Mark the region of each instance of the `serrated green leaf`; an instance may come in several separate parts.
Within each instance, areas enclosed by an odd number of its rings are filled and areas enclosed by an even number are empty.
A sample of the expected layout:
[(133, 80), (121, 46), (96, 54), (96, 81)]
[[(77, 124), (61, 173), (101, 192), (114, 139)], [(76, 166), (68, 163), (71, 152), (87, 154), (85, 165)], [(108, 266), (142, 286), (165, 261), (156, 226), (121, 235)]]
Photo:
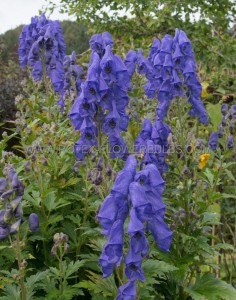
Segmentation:
[[(209, 300), (231, 300), (236, 299), (236, 291), (233, 287), (221, 280), (217, 278), (215, 278), (213, 274), (207, 273), (201, 277), (191, 289), (191, 291), (200, 295), (206, 299)], [(200, 298), (196, 299), (198, 300), (202, 299)]]

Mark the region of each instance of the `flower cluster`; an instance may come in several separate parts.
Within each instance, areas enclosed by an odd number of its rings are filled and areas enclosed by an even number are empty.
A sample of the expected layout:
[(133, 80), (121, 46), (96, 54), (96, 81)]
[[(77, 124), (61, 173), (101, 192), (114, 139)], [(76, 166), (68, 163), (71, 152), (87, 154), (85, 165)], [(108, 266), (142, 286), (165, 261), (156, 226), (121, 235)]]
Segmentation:
[[(234, 140), (233, 135), (235, 131), (236, 121), (236, 105), (233, 105), (229, 108), (227, 104), (225, 103), (223, 103), (221, 107), (222, 119), (218, 129), (218, 134), (219, 138), (223, 137), (223, 136), (226, 131), (228, 136), (227, 139), (227, 147), (230, 149), (234, 147)], [(227, 129), (228, 126), (228, 131)]]
[(233, 135), (235, 131), (236, 121), (236, 105), (232, 105), (229, 109), (228, 104), (224, 103), (221, 106), (222, 119), (218, 129), (218, 132), (214, 132), (210, 135), (209, 142), (209, 148), (214, 151), (216, 150), (218, 146), (218, 142), (219, 138), (222, 138), (225, 134), (227, 137), (227, 148), (229, 149), (234, 148), (234, 139)]
[(64, 109), (65, 103), (65, 99), (70, 96), (71, 96), (71, 93), (79, 94), (81, 91), (81, 85), (83, 81), (84, 73), (83, 68), (77, 65), (76, 62), (76, 53), (74, 50), (70, 56), (68, 55), (64, 56), (63, 64), (64, 72), (63, 93), (61, 93), (60, 98), (57, 105), (61, 106), (62, 110)]
[(165, 159), (169, 145), (168, 144), (168, 137), (171, 131), (167, 124), (164, 124), (157, 116), (157, 118), (153, 126), (149, 119), (144, 119), (142, 129), (138, 137), (135, 142), (135, 150), (138, 152), (143, 154), (143, 158), (141, 162), (141, 166), (146, 165), (151, 163), (155, 165), (158, 169), (161, 174), (168, 171), (168, 166)]
[[(6, 239), (9, 234), (14, 234), (18, 232), (20, 225), (23, 221), (23, 214), (22, 209), (21, 202), (24, 192), (24, 188), (22, 183), (19, 179), (13, 167), (7, 166), (6, 170), (8, 175), (8, 179), (0, 178), (0, 198), (1, 202), (0, 219), (0, 241)], [(38, 230), (38, 218), (36, 214), (31, 214), (29, 218), (29, 223), (30, 229), (34, 232)]]
[(176, 28), (175, 37), (166, 34), (162, 40), (155, 39), (150, 50), (148, 58), (144, 58), (140, 49), (138, 52), (137, 59), (138, 69), (138, 73), (144, 74), (148, 80), (144, 88), (147, 96), (151, 99), (157, 94), (158, 102), (157, 115), (162, 121), (166, 117), (171, 101), (176, 97), (182, 97), (184, 94), (184, 90), (183, 86), (185, 85), (186, 89), (186, 94), (191, 107), (189, 113), (190, 115), (198, 118), (202, 123), (207, 124), (208, 122), (208, 117), (205, 109), (200, 97), (202, 89), (200, 82), (197, 78), (194, 54), (190, 40), (187, 37), (184, 31), (177, 29)]
[(51, 255), (53, 256), (57, 255), (57, 252), (60, 247), (64, 248), (63, 249), (63, 254), (62, 256), (69, 251), (69, 243), (68, 245), (69, 237), (67, 235), (61, 232), (62, 233), (58, 233), (54, 234), (53, 238), (54, 244), (51, 250)]
[(130, 155), (123, 170), (119, 172), (110, 193), (105, 199), (98, 214), (98, 219), (103, 229), (101, 232), (109, 238), (102, 252), (99, 262), (103, 272), (103, 276), (107, 277), (112, 274), (116, 266), (120, 265), (123, 256), (124, 236), (124, 223), (130, 212), (130, 218), (128, 226), (128, 232), (130, 239), (130, 245), (129, 250), (125, 257), (125, 274), (129, 280), (128, 283), (120, 287), (117, 300), (122, 299), (129, 296), (129, 299), (135, 299), (136, 295), (136, 280), (146, 281), (142, 267), (142, 259), (148, 255), (148, 242), (145, 236), (145, 232), (150, 231), (152, 234), (156, 243), (161, 250), (168, 251), (172, 240), (172, 233), (164, 221), (165, 207), (161, 197), (164, 190), (164, 181), (158, 170), (154, 164), (147, 164), (143, 170), (136, 172), (137, 162), (134, 156)]
[(72, 108), (69, 115), (75, 129), (81, 131), (81, 136), (74, 146), (75, 154), (78, 159), (83, 159), (85, 155), (89, 152), (90, 148), (98, 145), (97, 136), (100, 143), (100, 137), (102, 130), (108, 138), (110, 146), (110, 152), (111, 158), (119, 157), (123, 159), (127, 158), (127, 149), (126, 144), (119, 132), (127, 130), (129, 120), (125, 110), (128, 103), (128, 97), (127, 92), (130, 88), (130, 76), (126, 67), (121, 58), (117, 55), (112, 53), (112, 48), (113, 42), (111, 36), (107, 31), (102, 34), (95, 34), (90, 41), (90, 46), (92, 50), (91, 57), (86, 80), (81, 84), (81, 91)]
[(55, 92), (62, 94), (64, 87), (64, 77), (63, 62), (66, 47), (61, 27), (58, 21), (52, 21), (47, 19), (43, 13), (40, 17), (33, 17), (30, 24), (24, 26), (19, 39), (19, 47), (18, 51), (20, 60), (21, 67), (24, 68), (29, 65), (32, 71), (32, 76), (35, 81), (39, 81), (46, 75), (50, 77)]

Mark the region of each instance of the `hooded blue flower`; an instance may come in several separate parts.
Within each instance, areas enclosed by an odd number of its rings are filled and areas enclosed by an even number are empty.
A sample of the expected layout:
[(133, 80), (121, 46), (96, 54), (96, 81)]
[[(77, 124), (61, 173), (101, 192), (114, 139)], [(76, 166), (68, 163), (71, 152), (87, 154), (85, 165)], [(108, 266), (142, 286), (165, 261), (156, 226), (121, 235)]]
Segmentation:
[(135, 51), (133, 50), (131, 50), (127, 53), (124, 63), (127, 69), (128, 73), (130, 77), (131, 79), (133, 75), (133, 74), (135, 71), (136, 67), (137, 55)]
[(230, 150), (231, 149), (234, 147), (234, 140), (232, 135), (230, 135), (231, 136), (228, 136), (227, 142), (227, 146)]
[(128, 150), (126, 142), (124, 140), (121, 135), (111, 135), (113, 136), (109, 136), (110, 154), (110, 156), (112, 159), (118, 157), (125, 160), (127, 158), (128, 154)]
[(111, 275), (115, 267), (115, 266), (119, 266), (122, 259), (123, 254), (124, 236), (124, 221), (120, 219), (118, 219), (112, 225), (108, 241), (105, 245), (99, 260), (99, 263), (102, 268), (103, 273), (103, 277), (107, 277)]
[(29, 227), (32, 232), (38, 232), (39, 230), (39, 219), (37, 214), (35, 213), (31, 213), (29, 217)]
[[(35, 81), (41, 80), (43, 75), (46, 76), (46, 75), (50, 77), (55, 92), (61, 95), (63, 92), (63, 82), (64, 78), (63, 61), (65, 54), (65, 48), (66, 48), (62, 31), (61, 27), (58, 21), (52, 21), (46, 19), (45, 15), (41, 15), (41, 17), (35, 17), (31, 19), (31, 24), (24, 26), (21, 34), (19, 40), (19, 47), (18, 51), (20, 60), (21, 67), (25, 68), (28, 63), (32, 71), (32, 76)], [(45, 68), (43, 68), (42, 64), (45, 64)], [(44, 69), (47, 71), (43, 74)]]
[(130, 300), (135, 300), (136, 298), (136, 281), (134, 280), (130, 280), (132, 281), (129, 281), (125, 284), (119, 287), (119, 293), (116, 299), (117, 300), (125, 300), (123, 299)]
[(128, 232), (130, 236), (130, 248), (132, 252), (137, 254), (140, 253), (143, 257), (147, 255), (148, 253), (149, 248), (148, 246), (148, 242), (145, 236), (144, 224), (141, 222), (137, 216), (137, 212), (136, 212), (135, 208), (132, 208), (130, 212), (130, 221), (128, 227)]
[(125, 167), (118, 174), (115, 181), (110, 193), (105, 199), (102, 205), (98, 214), (98, 219), (101, 224), (103, 228), (103, 234), (110, 234), (111, 227), (116, 220), (120, 218), (124, 222), (127, 216), (129, 208), (128, 207), (128, 202), (127, 202), (130, 183), (133, 181), (136, 171), (137, 162), (134, 156), (129, 156), (126, 161)]
[(126, 257), (125, 258), (125, 266), (126, 264), (125, 273), (128, 279), (131, 280), (137, 280), (137, 279), (144, 282), (145, 280), (144, 272), (141, 266), (142, 264), (142, 258), (140, 253), (136, 253), (131, 250), (133, 249), (130, 249)]
[[(127, 130), (129, 118), (125, 111), (129, 98), (127, 92), (131, 88), (130, 80), (130, 76), (124, 63), (120, 57), (112, 53), (112, 48), (113, 42), (109, 33), (105, 32), (106, 33), (94, 35), (89, 42), (92, 50), (86, 81), (81, 86), (81, 92), (79, 96), (75, 101), (69, 115), (76, 130), (81, 130), (84, 118), (89, 116), (92, 122), (98, 127), (102, 127), (104, 133), (108, 136), (108, 140), (110, 145), (110, 154), (111, 158), (119, 157), (126, 160), (128, 152), (127, 146), (119, 132)], [(80, 141), (78, 146), (82, 146)]]
[[(0, 210), (0, 240), (3, 240), (7, 238), (9, 234), (14, 234), (19, 231), (20, 224), (23, 222), (21, 203), (22, 197), (24, 193), (24, 187), (22, 183), (19, 179), (16, 173), (15, 169), (10, 166), (7, 166), (8, 170), (8, 174), (7, 179), (3, 178), (0, 178), (0, 198), (2, 199), (3, 209)], [(12, 188), (7, 191), (8, 184)]]
[(218, 132), (212, 132), (212, 133), (209, 140), (209, 148), (214, 151), (214, 149), (215, 151), (218, 145), (218, 141), (219, 135), (218, 137)]
[(151, 139), (152, 129), (152, 124), (150, 120), (148, 119), (144, 119), (142, 127), (142, 129), (134, 144), (135, 148), (135, 151), (141, 152), (145, 152), (146, 148), (146, 142)]

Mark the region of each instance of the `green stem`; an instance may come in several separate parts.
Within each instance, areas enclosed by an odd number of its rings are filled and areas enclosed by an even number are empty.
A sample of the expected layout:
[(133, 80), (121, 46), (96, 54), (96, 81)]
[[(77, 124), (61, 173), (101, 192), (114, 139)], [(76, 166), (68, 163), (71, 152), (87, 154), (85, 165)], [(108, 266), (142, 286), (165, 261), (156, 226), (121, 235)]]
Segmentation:
[(24, 283), (24, 276), (25, 274), (24, 269), (21, 264), (22, 263), (21, 256), (21, 249), (20, 244), (19, 233), (17, 233), (16, 236), (16, 246), (15, 251), (16, 249), (16, 255), (18, 263), (19, 275), (19, 282), (21, 289), (21, 300), (26, 300), (27, 298), (27, 294), (26, 287)]
[(60, 253), (59, 262), (60, 278), (59, 277), (60, 285), (60, 294), (63, 295), (64, 291), (64, 273), (63, 258), (62, 246), (60, 245), (59, 249)]

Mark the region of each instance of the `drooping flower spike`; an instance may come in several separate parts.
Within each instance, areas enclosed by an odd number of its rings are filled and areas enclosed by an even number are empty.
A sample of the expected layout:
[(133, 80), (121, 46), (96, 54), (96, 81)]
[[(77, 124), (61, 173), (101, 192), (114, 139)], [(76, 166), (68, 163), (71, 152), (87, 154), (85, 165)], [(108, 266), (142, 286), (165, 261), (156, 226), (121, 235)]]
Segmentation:
[[(126, 108), (129, 98), (127, 93), (131, 86), (130, 81), (130, 74), (121, 58), (112, 52), (112, 48), (113, 42), (109, 33), (105, 32), (106, 33), (94, 35), (90, 40), (90, 44), (92, 51), (86, 80), (81, 84), (81, 93), (75, 101), (70, 112), (69, 116), (76, 130), (81, 131), (81, 138), (75, 144), (75, 154), (78, 159), (83, 159), (92, 146), (97, 146), (97, 134), (102, 134), (102, 132), (107, 136), (110, 147), (110, 157), (114, 158), (118, 157), (125, 160), (128, 154), (127, 146), (120, 133), (127, 130), (129, 119), (126, 113)], [(131, 63), (135, 60), (134, 53), (131, 53)], [(102, 130), (97, 131), (98, 127)]]
[[(24, 187), (17, 174), (14, 168), (10, 165), (6, 167), (7, 173), (7, 178), (0, 178), (0, 195), (1, 201), (3, 205), (3, 209), (0, 210), (0, 241), (6, 239), (10, 235), (16, 234), (19, 230), (21, 223), (24, 222), (22, 209), (21, 202), (24, 192)], [(30, 215), (29, 222), (30, 229), (35, 233), (39, 228), (39, 223), (37, 214), (34, 213)]]
[[(124, 260), (125, 264), (125, 273), (129, 281), (119, 288), (119, 293), (116, 299), (123, 299), (125, 296), (128, 299), (135, 299), (136, 295), (136, 280), (145, 281), (145, 275), (142, 266), (142, 261), (144, 257), (148, 255), (149, 248), (147, 239), (145, 234), (148, 229), (151, 232), (159, 248), (164, 251), (169, 251), (172, 238), (172, 233), (164, 221), (165, 207), (161, 197), (164, 190), (165, 183), (156, 166), (152, 164), (148, 164), (143, 170), (136, 172), (137, 162), (134, 156), (130, 155), (127, 160), (124, 169), (118, 175), (109, 195), (105, 199), (98, 213), (97, 217), (102, 227), (102, 232), (108, 239), (104, 247), (101, 255), (99, 261), (104, 277), (110, 276), (117, 265), (118, 267), (123, 257), (124, 235), (124, 222), (130, 213), (130, 220), (128, 226), (128, 233), (130, 237), (130, 248)], [(146, 120), (140, 136), (144, 139), (150, 137), (150, 123)]]
[(208, 124), (208, 117), (203, 104), (200, 98), (202, 89), (201, 85), (197, 77), (196, 70), (196, 65), (194, 57), (194, 54), (191, 43), (184, 31), (177, 29), (176, 30), (174, 38), (169, 35), (165, 35), (161, 41), (155, 39), (149, 53), (148, 59), (144, 58), (141, 51), (138, 52), (137, 58), (138, 72), (145, 75), (148, 81), (144, 88), (147, 97), (151, 99), (157, 96), (158, 100), (157, 115), (160, 120), (164, 120), (168, 111), (172, 100), (176, 97), (184, 97), (184, 89), (189, 100), (188, 101), (191, 106), (189, 113), (192, 116), (198, 118), (201, 123)]

